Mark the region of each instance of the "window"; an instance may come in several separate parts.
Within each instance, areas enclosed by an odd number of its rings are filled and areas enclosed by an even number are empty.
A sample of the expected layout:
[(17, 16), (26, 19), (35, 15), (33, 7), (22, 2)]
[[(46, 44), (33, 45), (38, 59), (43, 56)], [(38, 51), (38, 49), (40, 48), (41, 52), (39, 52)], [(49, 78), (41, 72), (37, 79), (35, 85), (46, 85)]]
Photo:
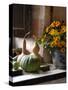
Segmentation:
[(17, 4), (13, 4), (13, 11), (12, 9), (13, 13), (13, 26), (12, 24), (13, 28), (13, 33), (15, 37), (24, 37), (25, 34), (30, 31), (31, 33), (31, 27), (32, 25), (31, 24), (32, 20), (31, 22), (32, 18), (31, 20), (32, 16), (32, 6), (30, 5), (25, 5)]

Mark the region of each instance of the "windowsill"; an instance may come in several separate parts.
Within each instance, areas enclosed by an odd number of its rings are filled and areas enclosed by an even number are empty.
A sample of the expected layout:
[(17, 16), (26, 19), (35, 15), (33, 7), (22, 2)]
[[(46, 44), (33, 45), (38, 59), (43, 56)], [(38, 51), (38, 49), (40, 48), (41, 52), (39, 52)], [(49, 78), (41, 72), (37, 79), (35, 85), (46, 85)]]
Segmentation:
[[(15, 86), (24, 85), (30, 85), (42, 83), (46, 82), (44, 83), (50, 82), (51, 84), (51, 81), (59, 83), (59, 80), (65, 77), (66, 77), (66, 71), (65, 70), (55, 69), (54, 70), (50, 70), (43, 72), (38, 73), (40, 74), (35, 73), (35, 74), (30, 73), (23, 75), (12, 77), (11, 75), (9, 78), (9, 82), (11, 83), (8, 83)], [(57, 80), (57, 81), (56, 82), (56, 80)]]

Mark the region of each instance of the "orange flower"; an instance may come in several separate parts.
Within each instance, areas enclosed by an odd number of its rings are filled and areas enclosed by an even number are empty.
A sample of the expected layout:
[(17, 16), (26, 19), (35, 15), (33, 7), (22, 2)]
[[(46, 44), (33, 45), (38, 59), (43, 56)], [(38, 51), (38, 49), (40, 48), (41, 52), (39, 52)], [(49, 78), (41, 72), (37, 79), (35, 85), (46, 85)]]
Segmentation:
[(53, 27), (57, 27), (61, 25), (62, 24), (58, 21), (52, 21), (54, 22), (50, 25)]
[(60, 26), (62, 24), (58, 21), (56, 21), (56, 27)]
[(54, 41), (59, 41), (60, 39), (60, 37), (58, 36), (54, 37), (53, 38)]
[(54, 41), (55, 46), (58, 46), (58, 42), (60, 41)]
[(58, 41), (57, 45), (60, 49), (62, 46), (63, 45), (59, 42)]

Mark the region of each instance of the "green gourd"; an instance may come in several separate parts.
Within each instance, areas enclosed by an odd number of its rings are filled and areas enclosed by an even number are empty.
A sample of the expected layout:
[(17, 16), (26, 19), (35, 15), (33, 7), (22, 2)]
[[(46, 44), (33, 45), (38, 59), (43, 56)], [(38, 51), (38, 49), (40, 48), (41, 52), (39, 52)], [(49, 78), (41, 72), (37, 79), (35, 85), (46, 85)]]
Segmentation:
[(20, 62), (20, 66), (23, 67), (21, 68), (28, 72), (37, 72), (40, 68), (40, 58), (38, 53), (39, 51), (39, 47), (37, 43), (36, 44), (35, 42), (34, 47), (31, 54), (27, 55), (25, 55), (21, 58)]

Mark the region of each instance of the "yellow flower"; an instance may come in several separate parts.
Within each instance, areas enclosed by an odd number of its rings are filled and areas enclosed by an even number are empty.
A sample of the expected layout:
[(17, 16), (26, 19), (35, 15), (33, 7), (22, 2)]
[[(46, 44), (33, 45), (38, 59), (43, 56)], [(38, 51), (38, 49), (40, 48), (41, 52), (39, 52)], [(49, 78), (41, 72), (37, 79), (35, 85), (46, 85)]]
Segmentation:
[(58, 45), (60, 38), (59, 36), (55, 36), (57, 37), (53, 37), (53, 39), (56, 47)]
[(59, 32), (57, 30), (53, 29), (50, 29), (52, 30), (48, 33), (51, 35), (59, 35)]
[(55, 45), (54, 41), (53, 43), (52, 41), (50, 44), (51, 47), (54, 47)]
[(66, 27), (67, 26), (63, 25), (62, 24), (61, 29), (65, 29), (66, 31)]
[(55, 46), (58, 46), (58, 42), (60, 42), (55, 40), (54, 42)]
[(55, 27), (55, 22), (54, 20), (51, 24), (52, 27)]
[(65, 41), (61, 41), (62, 46), (66, 47), (64, 46), (66, 46)]
[(62, 25), (59, 33), (61, 34), (66, 32), (66, 26), (64, 24), (63, 27)]

